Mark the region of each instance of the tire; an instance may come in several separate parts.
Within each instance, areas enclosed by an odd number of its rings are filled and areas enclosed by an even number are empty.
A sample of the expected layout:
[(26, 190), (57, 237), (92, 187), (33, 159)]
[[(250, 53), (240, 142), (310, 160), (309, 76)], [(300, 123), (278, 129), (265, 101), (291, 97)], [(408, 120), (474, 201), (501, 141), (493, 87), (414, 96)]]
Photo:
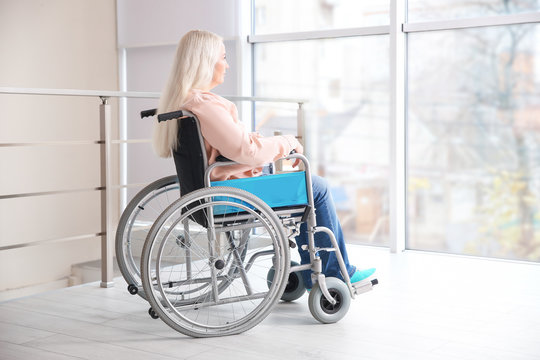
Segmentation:
[[(300, 298), (306, 291), (304, 281), (302, 276), (300, 272), (291, 272), (288, 277), (287, 284), (280, 299), (286, 302), (291, 302), (296, 300)], [(271, 268), (268, 273), (267, 277), (268, 287), (273, 282), (274, 274), (274, 270), (275, 269)], [(297, 262), (291, 261), (290, 267), (299, 265)]]
[(128, 285), (128, 291), (132, 294), (138, 294), (145, 299), (144, 291), (138, 291), (142, 289), (142, 284), (140, 270), (140, 260), (144, 243), (151, 226), (163, 210), (180, 197), (180, 193), (178, 179), (177, 175), (173, 175), (159, 179), (148, 185), (135, 195), (126, 207), (121, 216), (117, 229), (115, 241), (116, 259), (121, 273)]
[(326, 284), (331, 296), (338, 302), (333, 306), (324, 296), (320, 288), (319, 283), (315, 283), (309, 295), (308, 302), (310, 311), (313, 317), (320, 322), (325, 324), (334, 323), (342, 319), (348, 311), (351, 301), (350, 293), (346, 284), (340, 279), (332, 277), (325, 278)]
[[(185, 335), (196, 337), (207, 337), (237, 334), (248, 330), (264, 319), (278, 301), (286, 286), (290, 263), (288, 243), (279, 219), (268, 205), (254, 195), (239, 189), (227, 187), (215, 187), (201, 189), (188, 194), (175, 202), (162, 213), (151, 228), (144, 246), (141, 264), (141, 272), (144, 291), (153, 309), (166, 324)], [(268, 288), (266, 276), (268, 269), (275, 268), (275, 280)], [(214, 228), (209, 216), (211, 210), (216, 214), (225, 208), (233, 211), (227, 214), (214, 215)], [(179, 233), (187, 239), (181, 247), (175, 243)], [(238, 230), (242, 235), (235, 238), (227, 235)]]

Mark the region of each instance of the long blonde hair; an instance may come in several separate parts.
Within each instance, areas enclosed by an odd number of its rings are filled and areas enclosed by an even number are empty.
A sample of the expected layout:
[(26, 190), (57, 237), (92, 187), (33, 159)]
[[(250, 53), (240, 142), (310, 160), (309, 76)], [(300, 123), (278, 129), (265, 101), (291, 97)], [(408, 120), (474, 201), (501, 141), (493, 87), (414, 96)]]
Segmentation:
[[(203, 89), (211, 84), (215, 66), (219, 58), (223, 39), (219, 36), (208, 31), (200, 30), (192, 30), (184, 35), (178, 45), (174, 62), (166, 85), (159, 101), (158, 113), (162, 113), (179, 110), (185, 102), (191, 89)], [(166, 121), (158, 123), (156, 118), (154, 123), (153, 136), (153, 146), (155, 153), (161, 157), (170, 157), (173, 149), (177, 149), (177, 134), (178, 128), (177, 121)]]

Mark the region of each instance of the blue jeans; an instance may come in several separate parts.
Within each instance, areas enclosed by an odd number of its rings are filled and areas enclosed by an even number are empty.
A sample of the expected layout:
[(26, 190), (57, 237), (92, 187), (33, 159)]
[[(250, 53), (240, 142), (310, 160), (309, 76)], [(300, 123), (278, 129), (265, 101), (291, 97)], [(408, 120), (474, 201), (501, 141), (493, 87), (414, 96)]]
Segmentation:
[[(318, 176), (312, 176), (312, 183), (316, 218), (317, 226), (325, 227), (331, 230), (335, 236), (349, 275), (351, 276), (356, 272), (356, 267), (349, 264), (348, 257), (342, 230), (336, 212), (333, 200), (326, 180)], [(322, 261), (322, 273), (328, 277), (335, 277), (343, 279), (335, 252), (320, 251), (319, 255)], [(298, 249), (301, 259), (301, 264), (310, 264), (309, 251), (301, 249), (302, 245), (308, 245), (307, 224), (303, 223), (300, 228), (300, 233), (296, 238)], [(326, 233), (320, 232), (315, 234), (315, 246), (320, 247), (332, 247), (332, 243)], [(308, 289), (312, 287), (311, 274), (310, 270), (302, 271), (305, 285)]]

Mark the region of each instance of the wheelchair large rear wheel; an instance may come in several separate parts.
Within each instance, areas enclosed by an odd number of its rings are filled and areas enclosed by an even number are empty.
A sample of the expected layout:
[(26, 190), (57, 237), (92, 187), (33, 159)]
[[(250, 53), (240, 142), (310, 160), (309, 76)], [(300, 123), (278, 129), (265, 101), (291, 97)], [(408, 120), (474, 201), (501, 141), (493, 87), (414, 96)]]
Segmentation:
[(144, 293), (141, 291), (142, 285), (140, 274), (140, 261), (145, 239), (152, 225), (161, 213), (176, 200), (180, 198), (180, 191), (177, 175), (173, 175), (156, 180), (148, 185), (136, 194), (126, 207), (120, 218), (116, 234), (115, 243), (116, 257), (121, 273), (128, 285), (128, 289), (131, 294), (138, 294), (144, 298)]
[[(206, 337), (236, 334), (248, 330), (264, 319), (278, 301), (287, 283), (289, 268), (289, 252), (287, 239), (279, 220), (271, 208), (257, 197), (240, 189), (225, 187), (215, 187), (198, 190), (182, 197), (161, 214), (150, 230), (142, 253), (141, 270), (144, 291), (153, 309), (162, 320), (174, 329), (189, 336)], [(267, 284), (267, 273), (272, 267), (275, 271), (274, 280), (269, 288)]]

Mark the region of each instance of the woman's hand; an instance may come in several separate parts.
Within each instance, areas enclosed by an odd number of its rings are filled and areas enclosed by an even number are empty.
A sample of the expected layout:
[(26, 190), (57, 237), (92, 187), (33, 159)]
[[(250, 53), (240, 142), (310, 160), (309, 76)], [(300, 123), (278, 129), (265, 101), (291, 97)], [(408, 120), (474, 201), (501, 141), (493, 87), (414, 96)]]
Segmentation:
[[(303, 147), (299, 142), (298, 145), (292, 152), (299, 154), (303, 154)], [(296, 158), (292, 166), (293, 166), (293, 168), (298, 166), (300, 164), (301, 160), (302, 159)]]

